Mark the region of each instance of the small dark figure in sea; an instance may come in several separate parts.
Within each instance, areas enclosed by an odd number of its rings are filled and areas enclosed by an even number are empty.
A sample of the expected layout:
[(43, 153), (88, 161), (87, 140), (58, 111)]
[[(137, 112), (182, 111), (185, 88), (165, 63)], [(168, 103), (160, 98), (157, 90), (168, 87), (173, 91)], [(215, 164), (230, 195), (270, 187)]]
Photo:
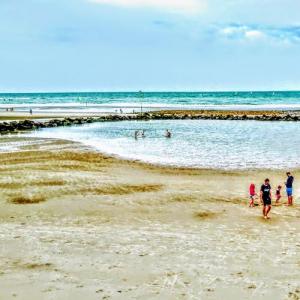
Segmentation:
[(134, 133), (134, 136), (136, 140), (138, 139), (139, 131), (137, 129)]
[(33, 112), (31, 108), (30, 108), (29, 112), (31, 116), (33, 113)]
[(170, 131), (167, 129), (166, 128), (165, 137), (167, 138), (171, 138), (171, 134), (172, 135)]
[(123, 114), (123, 110), (121, 109), (120, 108), (120, 113)]
[(145, 138), (145, 130), (142, 130), (141, 135), (142, 138)]

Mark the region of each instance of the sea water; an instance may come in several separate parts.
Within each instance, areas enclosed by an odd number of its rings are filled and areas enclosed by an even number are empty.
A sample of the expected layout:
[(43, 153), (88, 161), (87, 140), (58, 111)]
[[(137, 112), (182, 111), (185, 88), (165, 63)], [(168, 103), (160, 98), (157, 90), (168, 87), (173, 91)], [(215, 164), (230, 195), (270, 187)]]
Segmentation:
[(20, 93), (0, 94), (0, 112), (8, 108), (13, 108), (17, 111), (28, 111), (31, 107), (34, 113), (43, 112), (114, 112), (121, 109), (125, 112), (136, 112), (163, 109), (259, 109), (300, 109), (300, 91), (271, 91), (269, 92), (132, 92), (70, 93)]
[[(67, 139), (80, 142), (90, 146), (104, 153), (124, 158), (157, 164), (185, 167), (200, 168), (239, 169), (271, 168), (284, 169), (300, 167), (300, 123), (296, 122), (237, 121), (225, 120), (154, 120), (152, 121), (138, 121), (104, 122), (68, 127), (48, 128), (25, 134), (27, 136), (34, 137)], [(145, 130), (145, 137), (134, 138), (134, 130)], [(165, 138), (164, 133), (167, 128), (172, 132), (172, 138)]]

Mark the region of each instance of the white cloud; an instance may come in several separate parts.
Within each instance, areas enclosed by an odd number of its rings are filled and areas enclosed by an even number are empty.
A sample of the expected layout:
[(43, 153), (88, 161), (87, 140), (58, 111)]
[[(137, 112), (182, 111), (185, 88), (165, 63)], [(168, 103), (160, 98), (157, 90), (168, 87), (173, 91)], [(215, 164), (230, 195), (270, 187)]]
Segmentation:
[(206, 4), (206, 0), (88, 0), (91, 2), (96, 3), (116, 6), (144, 8), (151, 8), (169, 11), (172, 12), (186, 14), (193, 14), (201, 12), (205, 8)]
[(243, 34), (247, 28), (248, 27), (238, 26), (231, 26), (223, 28), (220, 31), (221, 34), (229, 37), (231, 36), (235, 36), (241, 34)]
[(241, 39), (255, 40), (260, 39), (266, 36), (265, 32), (263, 30), (259, 30), (255, 28), (251, 28), (251, 26), (241, 25), (231, 25), (233, 26), (228, 26), (220, 29), (219, 32), (221, 35), (231, 39), (238, 39), (243, 40)]
[(249, 39), (259, 39), (264, 37), (265, 35), (262, 31), (256, 30), (248, 30), (246, 31), (245, 32), (245, 37)]

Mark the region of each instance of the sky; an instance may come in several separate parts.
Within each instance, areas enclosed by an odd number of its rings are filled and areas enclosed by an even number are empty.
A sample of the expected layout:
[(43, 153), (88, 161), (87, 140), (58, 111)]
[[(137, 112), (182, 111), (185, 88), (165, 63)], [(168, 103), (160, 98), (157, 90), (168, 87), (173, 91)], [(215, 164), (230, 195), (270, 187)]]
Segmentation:
[(294, 0), (0, 0), (0, 92), (71, 91), (192, 91), (259, 90), (300, 90), (300, 0)]

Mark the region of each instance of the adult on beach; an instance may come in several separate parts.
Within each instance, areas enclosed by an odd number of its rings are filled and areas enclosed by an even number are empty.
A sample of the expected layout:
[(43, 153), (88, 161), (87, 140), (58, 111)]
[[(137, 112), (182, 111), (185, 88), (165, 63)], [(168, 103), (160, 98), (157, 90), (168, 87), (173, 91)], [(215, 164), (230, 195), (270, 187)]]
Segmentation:
[(286, 173), (287, 177), (287, 181), (285, 183), (286, 187), (286, 191), (288, 199), (288, 201), (287, 205), (289, 206), (293, 205), (293, 186), (294, 178), (291, 174), (291, 172), (288, 172)]
[(261, 186), (260, 195), (260, 199), (263, 204), (263, 216), (265, 219), (269, 219), (268, 215), (271, 209), (271, 199), (272, 199), (270, 182), (268, 178), (266, 178), (263, 185)]

